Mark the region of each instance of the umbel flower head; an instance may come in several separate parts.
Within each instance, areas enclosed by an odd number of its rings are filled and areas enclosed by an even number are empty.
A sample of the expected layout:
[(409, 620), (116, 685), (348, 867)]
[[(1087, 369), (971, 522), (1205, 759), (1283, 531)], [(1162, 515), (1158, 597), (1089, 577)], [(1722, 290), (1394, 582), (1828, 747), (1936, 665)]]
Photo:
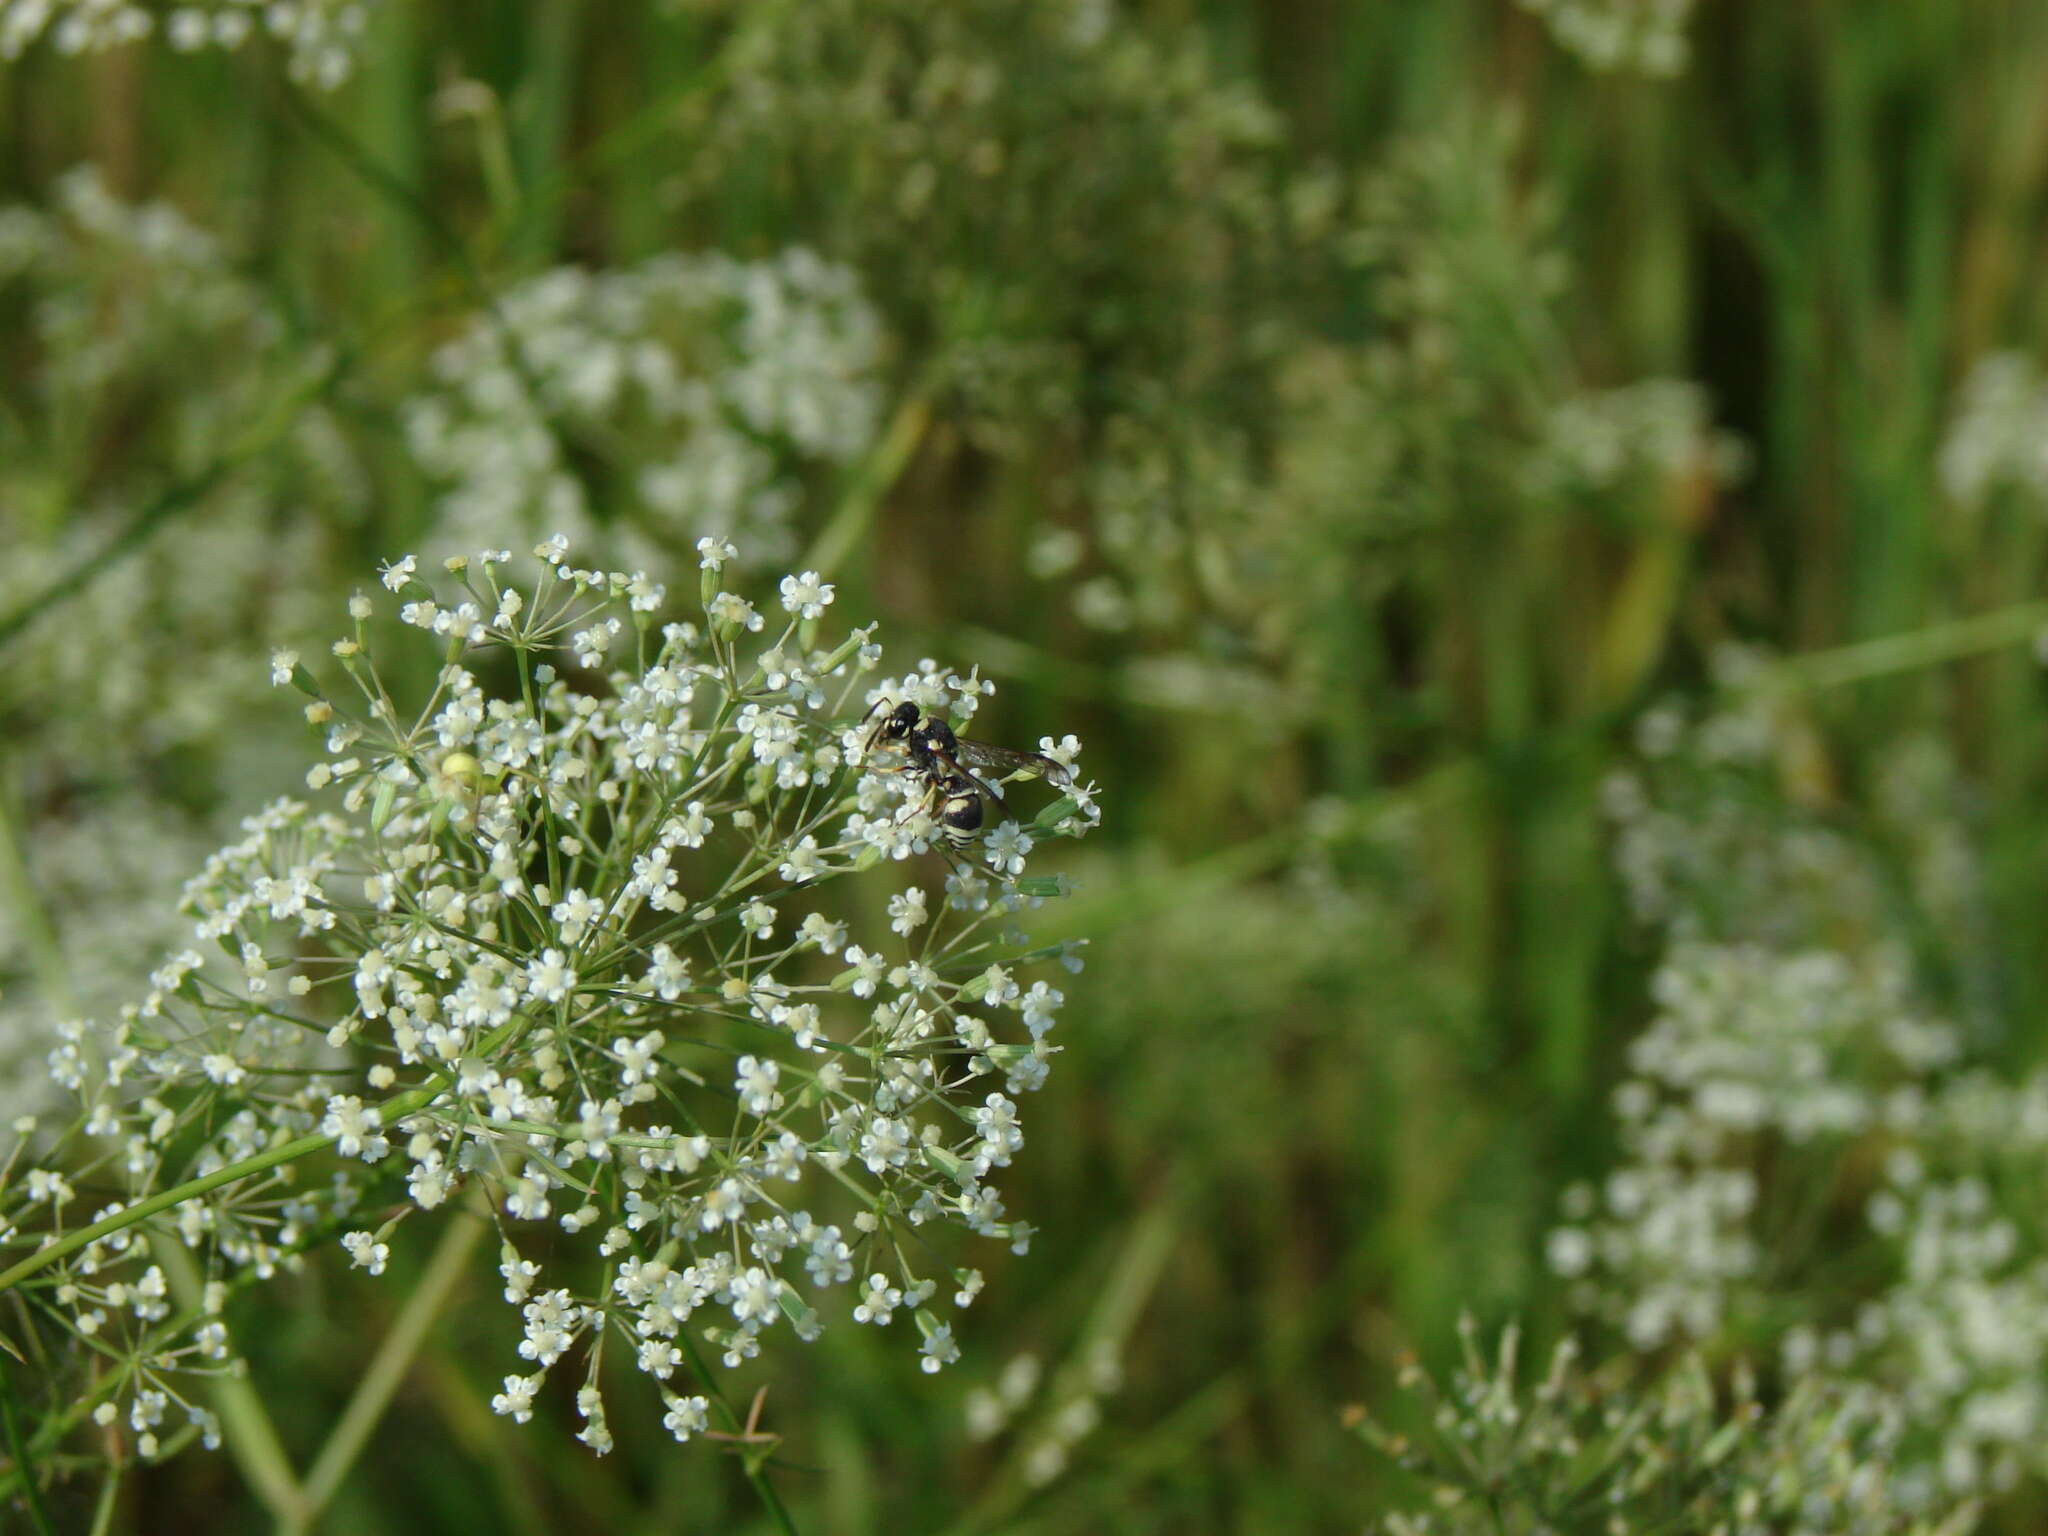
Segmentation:
[[(1027, 826), (1005, 817), (980, 843), (956, 846), (933, 821), (931, 773), (898, 754), (865, 759), (866, 715), (904, 701), (963, 723), (991, 686), (933, 665), (883, 679), (870, 629), (821, 640), (833, 587), (811, 571), (784, 580), (776, 623), (721, 581), (732, 547), (703, 541), (699, 618), (662, 623), (663, 589), (643, 574), (576, 569), (556, 539), (540, 546), (538, 580), (514, 583), (506, 551), (447, 562), (448, 580), (429, 586), (411, 556), (384, 568), (388, 596), (353, 598), (354, 634), (332, 648), (347, 686), (327, 694), (292, 653), (273, 657), (273, 679), (301, 687), (326, 749), (307, 777), (311, 798), (270, 804), (187, 885), (194, 944), (154, 972), (147, 995), (110, 1023), (68, 1023), (50, 1065), (82, 1114), (53, 1144), (28, 1129), (0, 1183), (4, 1241), (21, 1260), (3, 1274), (112, 1362), (73, 1416), (128, 1417), (146, 1456), (173, 1408), (206, 1427), (186, 1376), (231, 1365), (225, 1297), (325, 1241), (381, 1273), (397, 1223), (462, 1198), (490, 1211), (500, 1231), (504, 1293), (525, 1324), (495, 1409), (524, 1422), (548, 1372), (581, 1370), (586, 1442), (608, 1448), (597, 1369), (602, 1343), (661, 1382), (677, 1439), (704, 1424), (702, 1340), (728, 1368), (753, 1357), (777, 1329), (811, 1340), (833, 1315), (880, 1327), (909, 1319), (927, 1371), (959, 1353), (936, 1297), (964, 1307), (982, 1285), (976, 1269), (940, 1271), (932, 1230), (952, 1224), (1024, 1252), (1032, 1229), (1008, 1215), (993, 1178), (1025, 1145), (1018, 1101), (1045, 1081), (1062, 993), (1032, 969), (1080, 962), (1071, 943), (1028, 948), (1013, 919), (1062, 885), (1024, 872), (1034, 844), (1095, 825), (1093, 790), (1074, 781)], [(380, 605), (436, 650), (439, 676), (423, 706), (401, 709), (371, 653)], [(169, 1237), (197, 1256), (207, 1283), (192, 1307), (173, 1311), (149, 1240)], [(851, 907), (836, 882), (894, 861), (917, 883)], [(1079, 745), (1070, 737), (1045, 752), (1069, 768)]]

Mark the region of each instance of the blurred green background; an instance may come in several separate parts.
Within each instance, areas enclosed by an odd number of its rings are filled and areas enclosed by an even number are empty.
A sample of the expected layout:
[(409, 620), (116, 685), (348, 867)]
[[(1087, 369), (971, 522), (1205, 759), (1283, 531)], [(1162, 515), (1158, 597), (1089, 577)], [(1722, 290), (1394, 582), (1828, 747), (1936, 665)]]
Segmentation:
[[(50, 1018), (130, 995), (173, 933), (176, 882), (235, 816), (298, 782), (296, 708), (264, 685), (272, 644), (317, 645), (382, 558), (534, 539), (557, 526), (684, 573), (710, 492), (648, 478), (720, 474), (710, 439), (634, 404), (634, 283), (675, 255), (766, 271), (802, 247), (848, 278), (858, 315), (810, 388), (839, 435), (740, 421), (738, 525), (772, 524), (764, 570), (829, 568), (845, 615), (881, 618), (892, 658), (977, 663), (1001, 684), (979, 733), (1021, 745), (1076, 731), (1108, 812), (1044, 931), (1092, 939), (1007, 1197), (1043, 1230), (1028, 1259), (996, 1264), (944, 1378), (851, 1328), (756, 1367), (804, 1532), (1363, 1530), (1403, 1487), (1339, 1421), (1344, 1404), (1385, 1405), (1402, 1351), (1446, 1358), (1460, 1312), (1557, 1335), (1572, 1311), (1544, 1256), (1563, 1190), (1615, 1161), (1608, 1101), (1672, 935), (1894, 948), (1988, 1071), (2034, 1067), (2047, 974), (2041, 573), (2048, 536), (2048, 389), (2034, 364), (2048, 320), (2048, 9), (2016, 0), (1679, 4), (1134, 0), (750, 0), (746, 3), (367, 5), (336, 87), (276, 39), (183, 52), (162, 38), (70, 57), (40, 35), (0, 82), (0, 784), (7, 907), (0, 984), (9, 1049), (31, 1064)], [(759, 1531), (767, 1522), (729, 1462), (612, 1408), (620, 1450), (600, 1463), (553, 1423), (517, 1430), (487, 1411), (513, 1327), (482, 1265), (428, 1346), (326, 1530)], [(310, 1454), (394, 1306), (392, 1286), (312, 1267), (238, 1324), (287, 1447)], [(1607, 785), (1644, 754), (1645, 719), (1711, 717), (1742, 681), (1772, 701), (1739, 772), (1696, 740), (1657, 792), (1702, 862), (1668, 903), (1633, 901)], [(743, 318), (687, 316), (651, 339), (706, 388), (765, 355), (794, 378), (821, 356), (800, 294), (741, 277)], [(129, 1481), (121, 1529), (224, 1532), (269, 1528), (231, 1457), (193, 1455)], [(1820, 835), (1852, 848), (1868, 883), (1793, 901), (1747, 850)], [(510, 404), (463, 391), (462, 337), (522, 336)], [(1932, 767), (1904, 807), (1883, 794), (1909, 749)], [(2025, 1530), (2040, 1507), (2024, 1482), (1997, 1517)], [(1776, 1342), (1739, 1330), (1704, 1342), (1720, 1358)], [(1952, 829), (1942, 885), (1915, 838)]]

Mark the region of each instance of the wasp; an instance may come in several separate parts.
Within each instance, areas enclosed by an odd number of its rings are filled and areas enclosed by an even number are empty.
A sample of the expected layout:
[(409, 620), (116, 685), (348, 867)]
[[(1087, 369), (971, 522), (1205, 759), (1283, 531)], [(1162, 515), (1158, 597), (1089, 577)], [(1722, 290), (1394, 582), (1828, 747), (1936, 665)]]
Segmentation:
[[(869, 732), (863, 747), (864, 758), (879, 746), (895, 747), (906, 760), (900, 771), (914, 776), (925, 788), (920, 808), (931, 816), (948, 842), (957, 848), (972, 844), (985, 820), (984, 797), (1005, 813), (1009, 808), (996, 784), (982, 774), (1025, 774), (1044, 778), (1062, 788), (1072, 782), (1066, 767), (1042, 753), (1017, 751), (959, 737), (945, 720), (925, 713), (914, 702), (903, 701), (882, 717)], [(883, 706), (878, 702), (869, 717)]]

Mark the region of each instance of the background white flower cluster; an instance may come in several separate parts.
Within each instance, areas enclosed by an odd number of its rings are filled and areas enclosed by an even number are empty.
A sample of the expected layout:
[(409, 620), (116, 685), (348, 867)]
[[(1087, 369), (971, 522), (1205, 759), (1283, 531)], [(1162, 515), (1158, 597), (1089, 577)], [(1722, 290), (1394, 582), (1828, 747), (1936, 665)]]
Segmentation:
[[(2048, 1075), (2000, 1076), (1975, 1063), (1969, 1031), (1925, 1006), (1891, 912), (1900, 898), (1868, 845), (1767, 791), (1797, 740), (1797, 722), (1769, 689), (1769, 659), (1742, 653), (1720, 661), (1734, 691), (1726, 707), (1696, 718), (1668, 709), (1644, 717), (1639, 762), (1607, 786), (1620, 867), (1663, 950), (1650, 984), (1658, 1012), (1627, 1050), (1627, 1072), (1611, 1094), (1620, 1159), (1601, 1181), (1568, 1190), (1546, 1254), (1575, 1301), (1645, 1355), (1676, 1345), (1757, 1349), (1777, 1358), (1787, 1380), (1835, 1378), (1889, 1394), (1899, 1429), (1888, 1475), (1903, 1507), (1930, 1511), (2011, 1487), (2024, 1472), (2041, 1472), (2048, 1361), (2048, 1263), (2030, 1238), (2048, 1144)], [(1914, 895), (1934, 923), (1967, 921), (1982, 879), (1956, 816), (1953, 769), (1924, 741), (1901, 744), (1877, 804), (1905, 851)]]
[(139, 4), (129, 0), (0, 0), (0, 60), (17, 58), (45, 36), (60, 54), (90, 53), (159, 38), (174, 52), (232, 51), (263, 39), (272, 39), (284, 49), (291, 76), (321, 90), (334, 90), (351, 77), (374, 4), (367, 0), (180, 0), (167, 4)]
[[(850, 270), (796, 248), (764, 262), (738, 262), (721, 255), (663, 256), (621, 271), (558, 268), (511, 289), (430, 360), (435, 389), (412, 400), (404, 417), (411, 450), (438, 490), (439, 538), (450, 548), (470, 548), (515, 530), (533, 537), (561, 528), (582, 544), (609, 537), (625, 560), (673, 558), (704, 532), (733, 537), (758, 568), (791, 554), (790, 522), (807, 468), (846, 466), (868, 449), (878, 427), (883, 355), (881, 325)], [(611, 522), (598, 521), (592, 506), (612, 508)], [(592, 483), (601, 472), (620, 483)]]

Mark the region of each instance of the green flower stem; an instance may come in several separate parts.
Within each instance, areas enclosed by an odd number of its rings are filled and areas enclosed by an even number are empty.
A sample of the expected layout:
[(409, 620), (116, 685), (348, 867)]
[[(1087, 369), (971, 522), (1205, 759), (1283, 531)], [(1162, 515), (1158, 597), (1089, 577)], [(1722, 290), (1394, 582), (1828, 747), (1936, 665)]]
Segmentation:
[[(124, 1378), (116, 1372), (103, 1373), (97, 1383), (69, 1401), (63, 1409), (45, 1415), (33, 1434), (30, 1454), (62, 1467), (68, 1459), (57, 1455), (54, 1448), (84, 1421), (97, 1406), (120, 1391)], [(141, 1344), (136, 1354), (148, 1356), (197, 1325), (207, 1314), (196, 1306), (158, 1324)], [(324, 1224), (305, 1233), (287, 1253), (303, 1254), (334, 1236), (344, 1224), (329, 1217)], [(21, 1480), (19, 1467), (0, 1471), (0, 1501), (10, 1496)], [(230, 1294), (237, 1294), (258, 1282), (254, 1271), (243, 1270), (226, 1281)], [(79, 1458), (79, 1465), (98, 1465), (92, 1458)]]
[(1163, 1274), (1184, 1225), (1185, 1191), (1155, 1199), (1120, 1239), (1118, 1250), (1086, 1321), (1065, 1362), (1049, 1383), (1034, 1425), (1014, 1438), (1003, 1463), (984, 1479), (980, 1498), (947, 1532), (952, 1536), (1006, 1528), (1034, 1492), (1027, 1465), (1034, 1452), (1052, 1437), (1058, 1416), (1079, 1398), (1092, 1394), (1092, 1363), (1101, 1357), (1119, 1358)]
[(4, 1293), (40, 1270), (99, 1239), (209, 1191), (330, 1146), (334, 1138), (323, 1134), (310, 1134), (169, 1189), (49, 1243), (0, 1274), (0, 1293)]
[(119, 1468), (115, 1467), (103, 1480), (89, 1536), (108, 1536), (112, 1529), (114, 1515), (116, 1511), (121, 1480)]
[[(64, 1409), (46, 1415), (36, 1429), (29, 1450), (31, 1457), (62, 1463), (53, 1448), (82, 1423), (95, 1407), (118, 1391), (122, 1378), (111, 1372), (101, 1375), (99, 1383), (71, 1400)], [(169, 1338), (198, 1322), (201, 1314), (189, 1313), (158, 1327), (151, 1337), (153, 1341)], [(0, 1501), (10, 1497), (19, 1485), (26, 1480), (24, 1469), (17, 1465), (0, 1472)]]
[(1768, 670), (1769, 681), (1789, 687), (1822, 688), (1884, 677), (2029, 642), (2048, 630), (2048, 601), (2030, 601), (1918, 629), (1788, 658)]
[(355, 1392), (308, 1472), (295, 1518), (279, 1520), (279, 1536), (305, 1536), (330, 1501), (384, 1413), (432, 1325), (455, 1288), (480, 1236), (490, 1227), (484, 1211), (458, 1212), (446, 1225), (425, 1270), (378, 1349)]
[[(212, 1381), (208, 1391), (221, 1420), (223, 1439), (249, 1487), (273, 1517), (282, 1523), (303, 1506), (304, 1494), (288, 1456), (256, 1388), (247, 1377), (224, 1372)], [(197, 1314), (202, 1308), (203, 1282), (189, 1250), (165, 1233), (150, 1235), (150, 1252), (166, 1273), (172, 1292), (182, 1307)]]
[[(680, 82), (577, 151), (559, 153), (549, 165), (530, 171), (519, 196), (507, 207), (496, 208), (479, 244), (490, 265), (495, 265), (506, 250), (521, 248), (531, 209), (559, 204), (567, 188), (596, 185), (603, 175), (640, 162), (654, 144), (671, 139), (683, 108), (696, 96), (727, 88), (736, 49), (719, 49), (691, 65)], [(753, 0), (749, 17), (758, 22), (771, 5), (788, 11), (791, 0)]]
[(23, 840), (16, 826), (14, 808), (18, 787), (18, 774), (11, 770), (0, 775), (0, 892), (19, 917), (36, 979), (65, 1016), (74, 1017), (81, 1011), (62, 954), (61, 945), (45, 903), (41, 901), (26, 859)]
[[(766, 1475), (764, 1459), (750, 1447), (738, 1447), (738, 1459), (742, 1470), (763, 1506), (783, 1536), (801, 1536), (791, 1516)], [(743, 1430), (742, 1421), (725, 1396), (704, 1361), (694, 1340), (685, 1333), (677, 1333), (677, 1341), (681, 1346), (694, 1374), (717, 1411), (728, 1435), (736, 1435)]]
[(820, 534), (800, 564), (830, 577), (862, 541), (879, 505), (910, 464), (930, 427), (932, 417), (933, 371), (913, 386), (897, 411), (887, 431), (858, 468), (829, 524)]
[(21, 1431), (15, 1410), (16, 1406), (11, 1372), (7, 1366), (4, 1351), (0, 1351), (0, 1428), (17, 1474), (17, 1483), (22, 1492), (31, 1522), (39, 1536), (54, 1536), (54, 1530), (35, 1475), (26, 1440)]
[[(45, 1245), (0, 1274), (0, 1295), (44, 1268), (99, 1239), (212, 1190), (330, 1147), (336, 1138), (313, 1132), (159, 1193)], [(415, 1088), (397, 1095), (379, 1107), (381, 1124), (390, 1125), (431, 1104), (452, 1080), (452, 1074), (444, 1073)]]
[(147, 541), (161, 525), (197, 503), (235, 471), (277, 445), (297, 425), (307, 406), (331, 393), (346, 372), (351, 359), (338, 352), (329, 355), (297, 387), (283, 391), (272, 406), (241, 438), (197, 473), (172, 485), (144, 506), (97, 549), (93, 550), (0, 618), (0, 647), (4, 647), (47, 611), (63, 603)]

